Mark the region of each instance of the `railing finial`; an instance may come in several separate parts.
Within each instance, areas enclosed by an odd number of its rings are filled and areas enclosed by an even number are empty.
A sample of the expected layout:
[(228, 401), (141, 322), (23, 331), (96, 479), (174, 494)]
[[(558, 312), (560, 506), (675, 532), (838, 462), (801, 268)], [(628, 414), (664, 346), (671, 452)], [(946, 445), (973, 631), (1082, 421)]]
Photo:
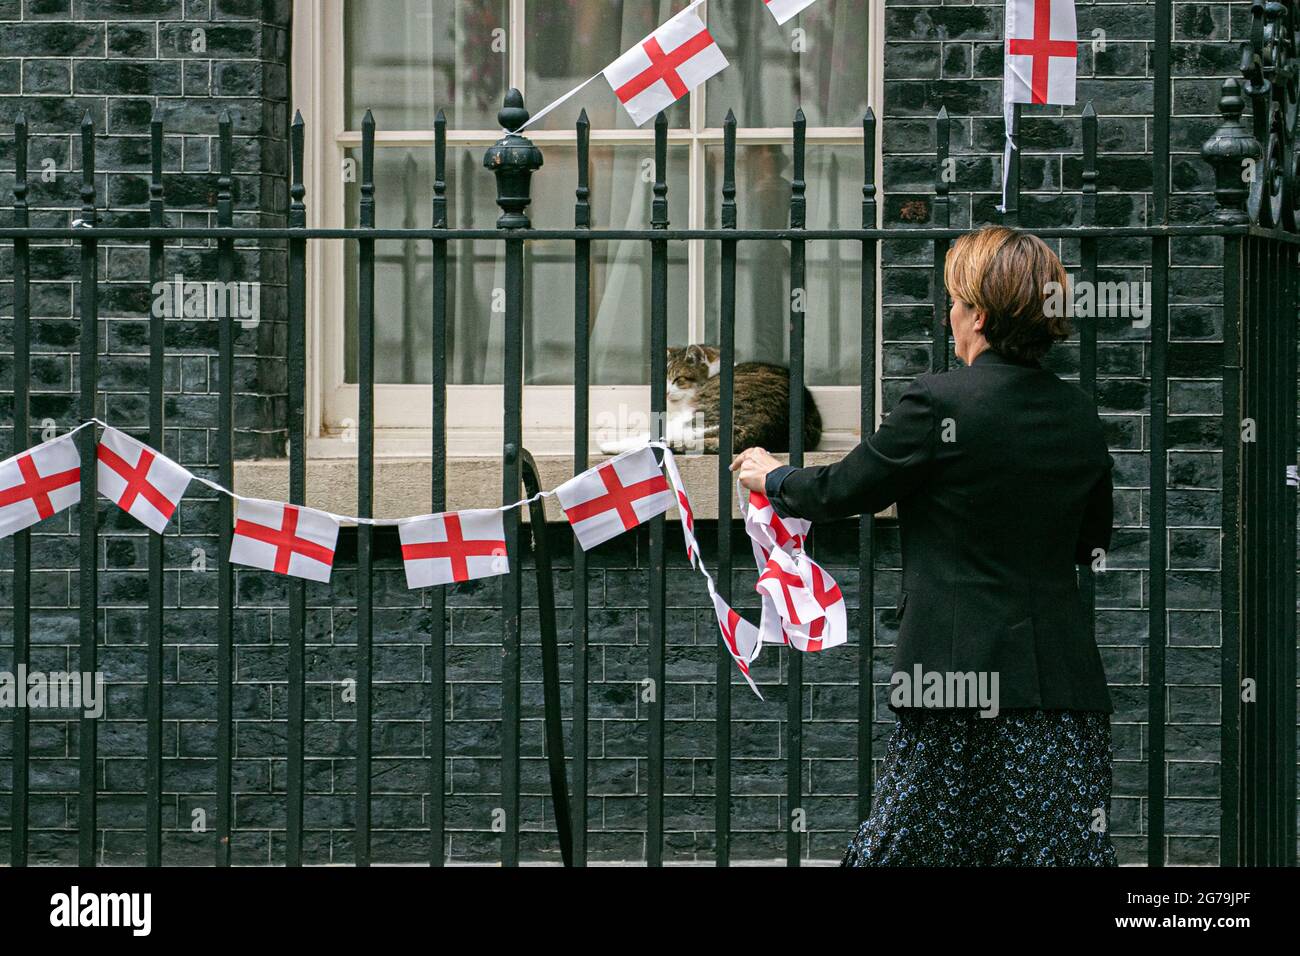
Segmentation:
[[(495, 174), (497, 181), (497, 203), (503, 211), (496, 224), (505, 229), (526, 228), (531, 224), (524, 211), (530, 202), (530, 183), (532, 173), (543, 165), (543, 158), (540, 150), (526, 137), (516, 132), (509, 132), (490, 147), (485, 154), (483, 164)], [(505, 96), (503, 107), (498, 114), (498, 119), (505, 130), (517, 130), (527, 122), (529, 115), (523, 104), (522, 94), (512, 87)]]
[[(1224, 121), (1201, 149), (1201, 156), (1214, 168), (1216, 181), (1215, 195), (1217, 203), (1215, 217), (1218, 222), (1226, 224), (1244, 224), (1250, 221), (1245, 207), (1248, 193), (1247, 179), (1243, 174), (1247, 162), (1257, 164), (1262, 156), (1261, 145), (1241, 118), (1245, 103), (1241, 95), (1241, 87), (1237, 78), (1229, 78), (1223, 82), (1219, 108)], [(1260, 170), (1254, 169), (1252, 174), (1260, 176)]]

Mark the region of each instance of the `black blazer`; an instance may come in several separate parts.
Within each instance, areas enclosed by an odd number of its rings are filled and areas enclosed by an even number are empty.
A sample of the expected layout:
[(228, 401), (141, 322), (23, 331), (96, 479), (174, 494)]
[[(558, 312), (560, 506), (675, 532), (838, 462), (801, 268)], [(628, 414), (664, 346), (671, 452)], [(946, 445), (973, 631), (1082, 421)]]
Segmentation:
[(1015, 361), (989, 349), (977, 354), (971, 365), (916, 377), (878, 431), (835, 464), (799, 468), (782, 465), (766, 476), (766, 492), (778, 515), (820, 521), (879, 511), (896, 501), (902, 548), (902, 585), (897, 604), (899, 631), (893, 668), (912, 675), (918, 662), (924, 672), (998, 672), (999, 708), (1033, 707), (1113, 712), (1102, 663), (1077, 586), (1075, 565), (1092, 561), (1094, 549), (1108, 550), (1112, 534), (1112, 464), (1096, 409), (1082, 390), (1035, 363)]

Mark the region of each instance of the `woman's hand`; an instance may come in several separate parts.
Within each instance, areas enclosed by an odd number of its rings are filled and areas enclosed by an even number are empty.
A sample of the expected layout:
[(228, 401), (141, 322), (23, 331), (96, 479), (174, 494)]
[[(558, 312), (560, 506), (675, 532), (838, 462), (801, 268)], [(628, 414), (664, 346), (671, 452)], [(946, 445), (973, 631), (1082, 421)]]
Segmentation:
[(747, 490), (765, 493), (765, 479), (767, 474), (782, 464), (764, 449), (755, 446), (744, 450), (736, 456), (730, 466), (730, 470), (737, 473), (738, 480)]

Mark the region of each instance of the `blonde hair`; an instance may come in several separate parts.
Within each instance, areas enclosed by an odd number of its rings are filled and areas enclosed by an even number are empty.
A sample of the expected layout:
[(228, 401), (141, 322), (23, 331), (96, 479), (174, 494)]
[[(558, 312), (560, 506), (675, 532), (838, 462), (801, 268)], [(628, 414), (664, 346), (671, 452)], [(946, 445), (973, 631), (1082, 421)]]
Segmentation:
[(1071, 331), (1066, 315), (1047, 316), (1044, 310), (1044, 300), (1052, 294), (1049, 283), (1058, 283), (1059, 294), (1068, 294), (1067, 275), (1057, 255), (1038, 237), (1003, 226), (991, 226), (961, 236), (950, 246), (945, 260), (944, 281), (949, 295), (986, 314), (983, 333), (991, 348), (1007, 357), (1035, 361), (1041, 358), (1053, 344), (1068, 337)]

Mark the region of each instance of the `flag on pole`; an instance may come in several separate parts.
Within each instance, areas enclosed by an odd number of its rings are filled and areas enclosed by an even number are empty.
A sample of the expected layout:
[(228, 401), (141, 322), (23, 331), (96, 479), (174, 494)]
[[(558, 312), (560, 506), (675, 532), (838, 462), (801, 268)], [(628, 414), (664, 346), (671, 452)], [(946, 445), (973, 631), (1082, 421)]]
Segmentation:
[(333, 516), (313, 509), (276, 502), (252, 499), (239, 499), (237, 517), (232, 540), (230, 559), (232, 563), (321, 582), (329, 582), (340, 525)]
[(412, 590), (508, 573), (509, 569), (504, 529), (504, 513), (498, 509), (475, 509), (456, 512), (435, 514), (403, 520), (398, 527), (408, 588)]
[(162, 533), (173, 515), (193, 477), (190, 472), (167, 457), (116, 429), (107, 426), (101, 436), (97, 451), (97, 486), (100, 493), (155, 532)]
[(727, 66), (728, 62), (702, 21), (693, 11), (694, 4), (675, 16), (613, 62), (603, 72), (612, 89), (635, 123), (640, 126)]
[(762, 0), (777, 21), (778, 25), (783, 24), (811, 5), (816, 0)]
[(673, 502), (673, 495), (651, 448), (646, 446), (621, 454), (567, 481), (555, 489), (555, 493), (583, 549), (587, 550), (667, 510)]
[(69, 434), (39, 445), (0, 463), (0, 539), (52, 516), (79, 501), (80, 458), (73, 437)]
[(1016, 103), (1072, 105), (1076, 102), (1077, 28), (1074, 0), (1007, 0), (1005, 14), (1004, 89), (1004, 118), (1006, 134), (1004, 153), (1003, 199), (1000, 210), (1005, 212), (1010, 154), (1013, 147), (1011, 134)]

